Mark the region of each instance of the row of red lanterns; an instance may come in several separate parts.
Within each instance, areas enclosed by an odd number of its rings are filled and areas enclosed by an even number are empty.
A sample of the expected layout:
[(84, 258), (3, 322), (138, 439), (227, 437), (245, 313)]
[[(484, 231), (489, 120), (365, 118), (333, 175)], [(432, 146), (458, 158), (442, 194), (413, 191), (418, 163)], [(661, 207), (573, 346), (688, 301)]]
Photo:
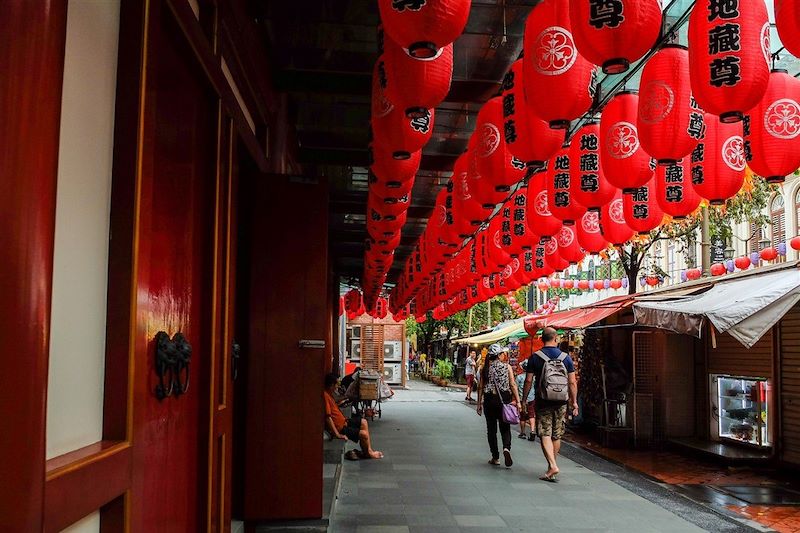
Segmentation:
[[(348, 320), (353, 320), (361, 315), (366, 314), (376, 319), (383, 319), (387, 317), (389, 313), (389, 301), (386, 297), (381, 297), (377, 299), (374, 306), (370, 308), (366, 306), (360, 290), (354, 288), (346, 292), (339, 300), (339, 316), (346, 314)], [(392, 313), (392, 318), (396, 321), (402, 321), (409, 317), (408, 307), (404, 307), (399, 309)]]
[[(574, 68), (582, 59), (568, 29), (553, 23), (552, 16), (564, 20), (566, 2), (546, 0), (533, 10), (526, 27), (526, 58), (514, 65), (506, 78), (503, 96), (489, 101), (479, 115), (476, 132), (471, 139), (469, 157), (458, 160), (452, 186), (456, 193), (444, 218), (460, 238), (473, 232), (520, 177), (525, 163), (534, 164), (550, 159), (546, 181), (547, 201), (544, 214), (553, 218), (543, 225), (535, 224), (536, 234), (545, 239), (555, 235), (557, 225), (574, 223), (588, 213), (599, 211), (596, 225), (590, 218), (587, 227), (599, 225), (606, 242), (621, 244), (631, 229), (644, 234), (662, 223), (664, 213), (679, 218), (696, 210), (702, 196), (718, 204), (739, 191), (748, 155), (755, 170), (776, 182), (788, 173), (800, 151), (795, 149), (800, 128), (794, 121), (798, 81), (782, 73), (769, 74), (764, 97), (745, 126), (727, 124), (744, 113), (735, 109), (723, 110), (707, 105), (724, 120), (703, 112), (692, 96), (692, 90), (676, 72), (691, 72), (690, 63), (698, 55), (677, 46), (666, 46), (648, 62), (642, 76), (642, 99), (631, 93), (618, 94), (609, 104), (599, 125), (590, 123), (579, 131), (571, 145), (552, 155), (564, 138), (547, 126), (563, 126), (566, 112), (553, 99), (569, 100), (571, 106), (591, 92), (591, 74)], [(561, 85), (543, 89), (542, 79), (560, 80)], [(752, 147), (760, 147), (759, 156), (767, 169), (758, 170), (759, 160)], [(741, 20), (760, 20), (758, 9)], [(662, 165), (654, 176), (651, 155)], [(533, 30), (544, 21), (550, 24), (538, 34)], [(457, 248), (457, 241), (444, 241), (446, 248)], [(596, 248), (605, 244), (598, 239), (587, 248)], [(569, 230), (557, 230), (569, 242)], [(729, 97), (728, 102), (750, 101)], [(694, 87), (701, 74), (691, 78)], [(695, 97), (704, 91), (695, 87)], [(529, 53), (529, 42), (537, 43)], [(620, 198), (619, 189), (629, 193)], [(760, 92), (750, 87), (750, 95)]]

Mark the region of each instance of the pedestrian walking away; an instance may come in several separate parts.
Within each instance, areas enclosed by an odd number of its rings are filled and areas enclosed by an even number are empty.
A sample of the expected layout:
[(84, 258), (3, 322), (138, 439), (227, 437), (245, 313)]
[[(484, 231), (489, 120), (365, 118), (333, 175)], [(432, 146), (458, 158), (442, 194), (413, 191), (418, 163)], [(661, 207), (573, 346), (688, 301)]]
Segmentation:
[[(520, 399), (524, 399), (524, 403), (521, 410), (519, 429), (519, 438), (526, 438), (530, 441), (534, 441), (536, 432), (535, 429), (535, 391), (532, 387), (526, 397), (524, 394), (524, 387), (527, 374), (527, 370), (528, 360), (523, 360), (519, 365), (519, 372), (516, 376), (516, 383)], [(530, 433), (526, 435), (526, 427), (529, 427)]]
[(474, 387), (475, 379), (476, 357), (476, 351), (471, 349), (465, 363), (465, 376), (467, 384), (467, 391), (465, 399), (470, 402), (474, 401), (472, 397), (472, 392)]
[(572, 416), (578, 415), (577, 395), (577, 383), (573, 360), (558, 347), (557, 331), (549, 326), (542, 330), (541, 339), (544, 345), (542, 349), (532, 354), (527, 363), (527, 373), (522, 397), (527, 397), (531, 387), (535, 386), (535, 405), (536, 431), (539, 436), (541, 448), (549, 468), (539, 479), (550, 482), (557, 482), (559, 471), (557, 459), (565, 429), (565, 423), (568, 405)]
[(514, 378), (513, 371), (508, 364), (499, 360), (500, 355), (506, 350), (498, 344), (492, 344), (489, 348), (486, 361), (481, 371), (478, 389), (478, 404), (476, 409), (479, 416), (484, 415), (486, 420), (487, 436), (491, 454), (490, 464), (499, 465), (499, 459), (500, 455), (497, 442), (497, 432), (499, 427), (502, 441), (505, 466), (510, 468), (513, 464), (511, 453), (511, 433), (510, 424), (504, 419), (503, 414), (505, 404), (510, 404), (519, 410), (520, 400)]

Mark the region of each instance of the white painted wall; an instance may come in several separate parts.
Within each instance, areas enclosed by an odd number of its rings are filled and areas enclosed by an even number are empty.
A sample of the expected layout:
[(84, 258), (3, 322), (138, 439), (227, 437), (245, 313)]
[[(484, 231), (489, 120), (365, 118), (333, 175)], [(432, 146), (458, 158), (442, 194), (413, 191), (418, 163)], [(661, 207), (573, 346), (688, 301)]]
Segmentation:
[[(53, 292), (47, 413), (47, 459), (102, 440), (102, 425), (108, 247), (113, 134), (119, 24), (119, 0), (69, 0), (68, 13), (57, 194)], [(66, 530), (74, 533), (99, 531), (99, 516), (95, 512)]]

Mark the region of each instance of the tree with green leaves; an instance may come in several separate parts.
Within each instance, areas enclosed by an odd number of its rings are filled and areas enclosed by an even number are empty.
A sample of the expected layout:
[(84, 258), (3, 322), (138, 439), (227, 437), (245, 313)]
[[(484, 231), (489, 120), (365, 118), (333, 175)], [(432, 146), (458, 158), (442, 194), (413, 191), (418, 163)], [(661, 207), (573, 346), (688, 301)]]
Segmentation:
[[(656, 243), (665, 240), (678, 241), (681, 246), (680, 250), (691, 267), (695, 266), (693, 255), (688, 252), (694, 249), (698, 241), (698, 235), (703, 219), (703, 210), (699, 210), (683, 221), (676, 221), (660, 226), (645, 237), (632, 239), (629, 243), (615, 247), (629, 282), (629, 294), (636, 294), (640, 270), (644, 268), (654, 274), (664, 274), (648, 253)], [(732, 225), (749, 221), (759, 228), (769, 222), (769, 218), (764, 212), (771, 196), (777, 190), (776, 186), (768, 184), (763, 178), (753, 175), (748, 175), (742, 188), (738, 194), (727, 201), (724, 205), (707, 207), (709, 226), (709, 240), (719, 239), (729, 244), (734, 236)]]
[[(441, 329), (447, 329), (446, 338), (450, 339), (456, 330), (461, 335), (486, 329), (487, 323), (487, 315), (489, 306), (486, 301), (472, 307), (472, 319), (470, 324), (470, 310), (461, 311), (443, 320), (437, 320), (433, 318), (433, 313), (429, 311), (424, 322), (420, 323), (412, 316), (406, 320), (406, 329), (407, 335), (416, 335), (418, 351), (431, 354), (431, 344)], [(492, 326), (514, 316), (505, 298), (496, 297), (491, 300)]]

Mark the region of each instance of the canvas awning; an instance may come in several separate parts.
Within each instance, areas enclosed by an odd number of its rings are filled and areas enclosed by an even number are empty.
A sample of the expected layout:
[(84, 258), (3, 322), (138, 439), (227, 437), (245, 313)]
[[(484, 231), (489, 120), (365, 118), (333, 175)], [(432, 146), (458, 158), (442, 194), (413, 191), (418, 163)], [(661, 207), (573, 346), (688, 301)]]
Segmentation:
[(675, 300), (673, 295), (670, 301), (637, 301), (634, 305), (634, 312), (637, 324), (659, 328), (700, 337), (707, 319), (717, 331), (728, 333), (749, 349), (800, 300), (800, 273), (796, 267), (718, 282), (708, 291), (696, 296), (688, 296)]
[(556, 313), (542, 317), (532, 317), (525, 320), (526, 330), (529, 334), (534, 335), (536, 331), (548, 326), (558, 329), (582, 329), (592, 325), (614, 314), (631, 305), (633, 297), (629, 295), (611, 297), (589, 305)]
[(501, 324), (492, 331), (471, 337), (454, 340), (455, 343), (466, 344), (489, 344), (500, 341), (506, 338), (519, 335), (524, 334), (525, 330), (522, 319), (505, 324)]

